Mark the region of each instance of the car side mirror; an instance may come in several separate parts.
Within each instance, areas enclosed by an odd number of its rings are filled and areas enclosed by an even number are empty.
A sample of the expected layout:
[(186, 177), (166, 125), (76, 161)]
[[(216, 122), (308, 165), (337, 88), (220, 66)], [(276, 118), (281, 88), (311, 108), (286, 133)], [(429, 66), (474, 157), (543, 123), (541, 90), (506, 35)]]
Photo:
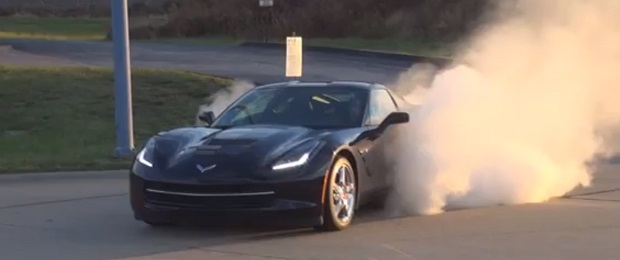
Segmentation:
[(407, 123), (410, 119), (409, 114), (406, 112), (392, 112), (382, 121), (378, 128), (380, 129), (384, 129), (388, 127), (390, 125)]
[(409, 122), (409, 114), (406, 112), (392, 112), (385, 118), (377, 128), (371, 129), (364, 132), (359, 135), (356, 139), (351, 142), (351, 146), (352, 145), (360, 141), (365, 139), (369, 139), (373, 140), (379, 137), (386, 130), (388, 126), (395, 124), (400, 124)]
[(198, 117), (200, 121), (201, 121), (209, 125), (213, 124), (214, 120), (215, 122), (215, 117), (214, 112), (210, 111), (207, 111), (200, 113)]

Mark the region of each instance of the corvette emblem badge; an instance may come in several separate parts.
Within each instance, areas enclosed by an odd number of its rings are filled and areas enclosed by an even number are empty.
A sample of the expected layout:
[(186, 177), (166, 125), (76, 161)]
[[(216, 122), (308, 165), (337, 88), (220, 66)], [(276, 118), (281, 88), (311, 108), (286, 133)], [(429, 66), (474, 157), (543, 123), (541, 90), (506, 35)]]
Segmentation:
[(201, 166), (203, 165), (197, 164), (196, 167), (201, 173), (203, 173), (210, 170), (215, 168), (216, 166), (215, 164), (205, 167)]

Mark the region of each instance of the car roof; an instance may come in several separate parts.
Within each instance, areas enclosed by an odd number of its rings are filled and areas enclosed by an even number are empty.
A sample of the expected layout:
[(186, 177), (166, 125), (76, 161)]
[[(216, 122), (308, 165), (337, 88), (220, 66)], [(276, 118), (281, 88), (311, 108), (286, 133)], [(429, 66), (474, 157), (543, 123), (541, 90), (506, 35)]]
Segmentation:
[(306, 87), (351, 87), (367, 89), (377, 89), (379, 88), (384, 89), (387, 87), (381, 84), (372, 82), (356, 81), (318, 81), (314, 82), (310, 81), (287, 81), (285, 82), (279, 82), (266, 84), (255, 87), (258, 88), (283, 88)]

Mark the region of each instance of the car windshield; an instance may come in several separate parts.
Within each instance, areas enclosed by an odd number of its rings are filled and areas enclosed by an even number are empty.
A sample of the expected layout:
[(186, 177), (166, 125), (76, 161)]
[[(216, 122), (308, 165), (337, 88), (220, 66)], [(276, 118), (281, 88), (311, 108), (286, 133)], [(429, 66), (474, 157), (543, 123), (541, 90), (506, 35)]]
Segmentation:
[(290, 125), (314, 128), (340, 128), (357, 127), (361, 125), (365, 112), (368, 95), (368, 90), (352, 87), (273, 87), (275, 88), (254, 89), (236, 101), (219, 116), (212, 126), (216, 128), (224, 128), (241, 125), (256, 124)]

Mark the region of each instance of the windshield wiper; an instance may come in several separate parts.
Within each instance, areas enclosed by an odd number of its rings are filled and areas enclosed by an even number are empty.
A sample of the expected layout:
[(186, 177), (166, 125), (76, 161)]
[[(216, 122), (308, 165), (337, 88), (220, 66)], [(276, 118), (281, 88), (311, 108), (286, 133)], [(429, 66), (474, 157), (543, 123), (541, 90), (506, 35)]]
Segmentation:
[(225, 130), (236, 126), (237, 125), (218, 125), (216, 126), (209, 126), (207, 127), (213, 128)]

